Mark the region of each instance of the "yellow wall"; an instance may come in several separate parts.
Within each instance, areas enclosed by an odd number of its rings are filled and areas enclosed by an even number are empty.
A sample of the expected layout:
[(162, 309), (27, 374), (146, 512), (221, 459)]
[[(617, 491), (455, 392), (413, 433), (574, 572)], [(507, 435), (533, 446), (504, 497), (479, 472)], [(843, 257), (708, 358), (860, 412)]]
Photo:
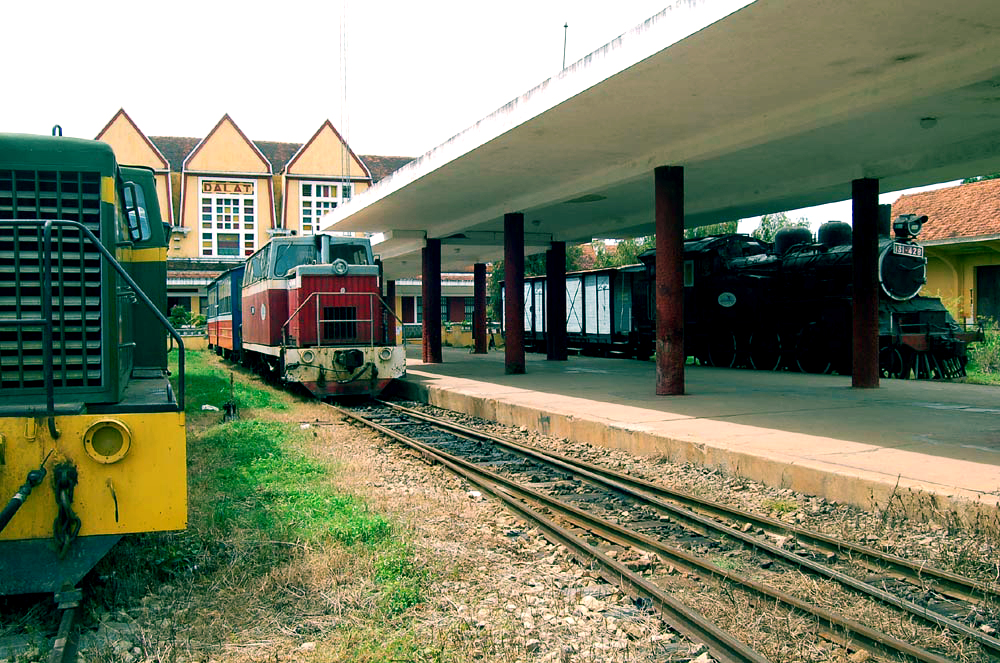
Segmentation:
[[(329, 123), (325, 123), (319, 131), (294, 160), (287, 172), (292, 175), (303, 175), (308, 176), (320, 174), (364, 178), (368, 176), (363, 167), (351, 153)], [(347, 161), (347, 168), (349, 172), (345, 173), (345, 157)]]
[(920, 294), (928, 296), (939, 296), (948, 309), (958, 313), (960, 322), (964, 321), (971, 322), (978, 313), (974, 310), (976, 294), (975, 271), (978, 266), (1000, 265), (1000, 243), (996, 248), (992, 248), (992, 243), (984, 243), (982, 249), (970, 253), (968, 244), (962, 247), (963, 253), (957, 253), (953, 247), (927, 247), (928, 263), (927, 282)]
[(215, 172), (242, 173), (258, 173), (270, 175), (270, 170), (266, 161), (244, 137), (227, 115), (197, 149), (193, 157), (189, 157), (185, 166), (186, 170)]
[[(200, 258), (201, 228), (201, 180), (224, 181), (252, 181), (255, 188), (255, 223), (256, 245), (258, 249), (271, 239), (268, 231), (273, 225), (274, 210), (270, 187), (271, 176), (257, 177), (241, 177), (229, 174), (221, 174), (217, 176), (197, 175), (186, 173), (182, 174), (182, 185), (184, 192), (181, 216), (183, 226), (191, 230), (185, 235), (174, 232), (168, 257), (173, 258)], [(213, 255), (205, 259), (214, 259), (218, 257)]]
[[(328, 175), (323, 176), (303, 177), (285, 177), (283, 185), (284, 191), (285, 219), (287, 229), (301, 232), (301, 191), (300, 182), (305, 181), (323, 181), (340, 184), (338, 180), (330, 180)], [(352, 197), (356, 196), (369, 188), (368, 182), (350, 182), (353, 188)]]
[[(284, 186), (283, 222), (288, 230), (301, 231), (301, 193), (300, 182), (305, 181), (320, 181), (339, 184), (338, 178), (364, 178), (369, 177), (362, 165), (334, 129), (331, 123), (327, 120), (288, 165)], [(349, 182), (352, 186), (352, 197), (368, 189), (368, 182)]]
[(124, 111), (119, 112), (97, 138), (112, 146), (119, 164), (145, 166), (154, 170), (157, 193), (162, 220), (173, 223), (173, 217), (168, 184), (169, 166), (157, 151), (153, 148)]
[[(197, 258), (201, 256), (201, 186), (204, 180), (223, 181), (249, 181), (253, 183), (255, 196), (255, 222), (256, 249), (260, 247), (270, 239), (268, 231), (274, 224), (274, 202), (272, 198), (270, 167), (236, 127), (227, 115), (187, 161), (181, 183), (183, 190), (181, 216), (181, 224), (191, 230), (185, 235), (175, 234), (171, 244), (171, 257)], [(187, 171), (198, 171), (212, 175), (196, 174)], [(213, 255), (205, 258), (215, 259), (219, 256)]]

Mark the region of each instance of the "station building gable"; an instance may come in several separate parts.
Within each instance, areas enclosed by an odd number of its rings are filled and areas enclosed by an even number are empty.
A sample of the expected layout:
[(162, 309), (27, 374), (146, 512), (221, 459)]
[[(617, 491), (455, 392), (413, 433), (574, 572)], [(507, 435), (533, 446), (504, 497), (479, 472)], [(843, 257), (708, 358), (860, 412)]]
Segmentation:
[(922, 293), (938, 297), (965, 322), (972, 323), (985, 318), (1000, 323), (1000, 179), (980, 181), (947, 188), (901, 196), (892, 207), (893, 218), (903, 214), (927, 215), (928, 219), (919, 237), (928, 258), (927, 282)]
[[(356, 155), (328, 120), (306, 144), (250, 140), (226, 114), (205, 138), (145, 135), (122, 109), (97, 136), (112, 145), (120, 162), (148, 166), (156, 170), (161, 217), (173, 226), (168, 254), (168, 306), (182, 305), (193, 313), (203, 312), (206, 286), (216, 276), (247, 256), (247, 235), (251, 235), (256, 249), (276, 234), (302, 233), (302, 183), (313, 181), (329, 184), (349, 184), (354, 196), (413, 159), (409, 157)], [(294, 189), (297, 200), (285, 205), (285, 195)], [(308, 191), (315, 198), (315, 188)]]
[(289, 160), (284, 169), (284, 192), (282, 208), (282, 227), (286, 232), (307, 235), (314, 234), (319, 231), (319, 221), (322, 216), (369, 187), (373, 177), (365, 165), (349, 147), (328, 119), (312, 137)]
[(171, 203), (172, 187), (170, 176), (170, 165), (165, 157), (152, 141), (140, 130), (124, 109), (120, 109), (104, 128), (99, 132), (95, 139), (108, 143), (114, 151), (118, 162), (124, 165), (136, 165), (151, 168), (154, 172), (158, 201), (161, 212), (161, 219), (174, 225), (173, 207)]
[(184, 160), (181, 177), (182, 188), (180, 225), (187, 230), (180, 242), (180, 256), (214, 260), (243, 260), (268, 241), (270, 231), (274, 226), (274, 199), (271, 164), (254, 143), (250, 141), (227, 114)]

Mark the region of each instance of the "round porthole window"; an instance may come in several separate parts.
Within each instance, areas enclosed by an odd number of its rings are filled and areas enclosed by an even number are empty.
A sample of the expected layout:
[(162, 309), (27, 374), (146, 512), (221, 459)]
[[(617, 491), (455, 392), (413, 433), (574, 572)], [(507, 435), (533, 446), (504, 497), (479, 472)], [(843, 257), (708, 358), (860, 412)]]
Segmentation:
[(722, 292), (718, 297), (718, 301), (719, 305), (725, 308), (730, 308), (736, 304), (736, 297), (733, 293), (729, 292)]
[(84, 438), (85, 449), (89, 456), (100, 463), (109, 464), (119, 461), (129, 452), (132, 439), (131, 431), (121, 422), (109, 419), (96, 422), (86, 432)]

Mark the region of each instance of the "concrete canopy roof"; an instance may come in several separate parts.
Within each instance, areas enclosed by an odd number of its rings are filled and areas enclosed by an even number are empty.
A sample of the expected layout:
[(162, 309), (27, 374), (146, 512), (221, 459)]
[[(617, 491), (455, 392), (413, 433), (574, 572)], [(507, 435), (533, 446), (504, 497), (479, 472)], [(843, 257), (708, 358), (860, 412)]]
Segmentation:
[(852, 179), (879, 178), (882, 192), (1000, 170), (1000, 4), (994, 0), (896, 0), (884, 3), (867, 0), (683, 0), (543, 83), (400, 170), (323, 219), (324, 230), (385, 232), (384, 240), (374, 248), (384, 259), (388, 279), (419, 273), (423, 237), (441, 238), (443, 271), (502, 257), (503, 213), (524, 212), (527, 254), (546, 249), (549, 241), (586, 242), (592, 238), (649, 235), (653, 230), (653, 168), (663, 165), (684, 166), (687, 228), (849, 198)]

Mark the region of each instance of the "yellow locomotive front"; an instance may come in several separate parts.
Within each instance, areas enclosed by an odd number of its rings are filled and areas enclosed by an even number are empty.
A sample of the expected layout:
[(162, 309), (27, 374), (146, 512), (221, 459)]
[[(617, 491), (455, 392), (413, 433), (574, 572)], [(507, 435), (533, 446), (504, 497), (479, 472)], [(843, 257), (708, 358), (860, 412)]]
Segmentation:
[(182, 375), (176, 393), (166, 377), (166, 334), (177, 335), (163, 316), (159, 293), (151, 301), (143, 289), (165, 288), (164, 271), (152, 262), (165, 260), (166, 236), (149, 182), (138, 169), (119, 168), (110, 147), (102, 143), (65, 138), (0, 135), (0, 505), (7, 503), (0, 515), (0, 595), (71, 589), (124, 534), (186, 527), (186, 461)]

